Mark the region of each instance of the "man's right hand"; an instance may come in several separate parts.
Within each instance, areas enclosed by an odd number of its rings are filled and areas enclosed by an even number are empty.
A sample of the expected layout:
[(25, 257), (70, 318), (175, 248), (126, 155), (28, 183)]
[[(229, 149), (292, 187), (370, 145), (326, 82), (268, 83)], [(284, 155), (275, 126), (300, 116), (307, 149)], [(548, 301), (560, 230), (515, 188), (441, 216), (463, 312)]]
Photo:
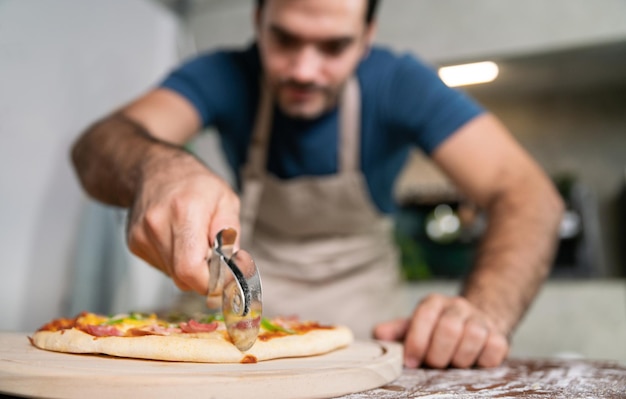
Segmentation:
[(196, 158), (181, 148), (201, 129), (202, 121), (194, 106), (182, 96), (166, 89), (157, 89), (147, 93), (115, 113), (99, 121), (87, 129), (75, 143), (72, 150), (72, 160), (83, 187), (90, 196), (105, 203), (130, 209), (127, 238), (130, 251), (170, 276), (181, 289), (206, 294), (208, 287), (208, 268), (206, 261), (213, 238), (220, 229), (230, 227), (239, 230), (239, 200), (228, 184), (210, 171)]
[(147, 163), (133, 204), (130, 209), (127, 238), (129, 247), (133, 253), (170, 276), (179, 288), (186, 291), (192, 290), (206, 296), (208, 288), (208, 275), (207, 258), (210, 254), (210, 246), (217, 232), (223, 228), (230, 227), (239, 231), (239, 198), (223, 180), (209, 171), (204, 165), (191, 155), (181, 152), (173, 156), (159, 156), (157, 161)]

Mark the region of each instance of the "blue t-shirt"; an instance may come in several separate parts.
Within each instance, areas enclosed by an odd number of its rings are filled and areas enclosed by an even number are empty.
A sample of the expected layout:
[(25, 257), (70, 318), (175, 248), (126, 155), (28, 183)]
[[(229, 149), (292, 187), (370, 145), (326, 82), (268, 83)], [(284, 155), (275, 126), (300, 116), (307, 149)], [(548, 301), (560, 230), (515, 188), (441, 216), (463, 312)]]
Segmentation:
[[(449, 88), (441, 81), (433, 70), (410, 55), (399, 56), (384, 48), (374, 47), (356, 69), (362, 97), (361, 114), (361, 166), (373, 201), (382, 212), (389, 213), (394, 211), (393, 186), (407, 159), (410, 149), (416, 146), (429, 154), (450, 135), (471, 119), (483, 112), (482, 108), (462, 93)], [(257, 45), (240, 50), (225, 50), (203, 54), (189, 61), (173, 72), (160, 85), (179, 93), (191, 102), (201, 116), (204, 127), (213, 126), (219, 131), (226, 159), (237, 175), (245, 162), (259, 99), (259, 86), (261, 66)], [(292, 119), (275, 107), (268, 158), (268, 171), (277, 177), (285, 179), (308, 175), (328, 175), (338, 171), (338, 110), (334, 109), (313, 120)]]

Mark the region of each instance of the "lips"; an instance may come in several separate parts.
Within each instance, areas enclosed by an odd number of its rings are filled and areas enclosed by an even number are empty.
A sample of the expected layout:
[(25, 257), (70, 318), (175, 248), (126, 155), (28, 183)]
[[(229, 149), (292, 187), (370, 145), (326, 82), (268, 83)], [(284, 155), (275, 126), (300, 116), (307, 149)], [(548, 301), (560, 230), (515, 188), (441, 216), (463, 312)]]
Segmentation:
[(290, 100), (297, 101), (305, 101), (311, 98), (317, 94), (321, 92), (321, 90), (312, 87), (284, 86), (283, 91)]
[(278, 101), (283, 112), (293, 117), (309, 119), (317, 117), (329, 106), (328, 97), (329, 92), (326, 87), (313, 84), (301, 84), (297, 82), (288, 81), (278, 85)]

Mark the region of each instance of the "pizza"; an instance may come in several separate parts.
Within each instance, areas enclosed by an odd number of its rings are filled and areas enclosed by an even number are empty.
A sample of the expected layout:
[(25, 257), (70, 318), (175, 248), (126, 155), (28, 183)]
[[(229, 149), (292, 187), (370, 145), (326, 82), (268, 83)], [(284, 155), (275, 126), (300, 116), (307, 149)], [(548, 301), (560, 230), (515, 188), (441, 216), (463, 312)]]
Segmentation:
[(204, 315), (192, 317), (159, 317), (155, 314), (150, 314), (134, 312), (109, 316), (87, 312), (83, 312), (75, 317), (54, 319), (37, 330), (29, 339), (34, 346), (41, 349), (59, 352), (83, 354), (102, 354), (119, 357), (172, 361), (218, 363), (254, 363), (271, 359), (319, 355), (347, 346), (354, 340), (351, 330), (344, 326), (324, 325), (314, 321), (303, 321), (295, 317), (256, 318), (252, 321), (260, 325), (259, 334), (255, 343), (248, 351), (240, 352), (231, 340), (221, 315)]

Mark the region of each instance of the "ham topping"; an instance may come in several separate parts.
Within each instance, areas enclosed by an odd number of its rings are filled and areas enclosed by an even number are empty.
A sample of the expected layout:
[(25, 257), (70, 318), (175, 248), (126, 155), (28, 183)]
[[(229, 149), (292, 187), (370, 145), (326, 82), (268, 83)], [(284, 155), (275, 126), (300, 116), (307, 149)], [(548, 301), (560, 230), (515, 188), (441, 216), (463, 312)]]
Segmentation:
[(122, 336), (123, 334), (122, 332), (113, 326), (105, 325), (83, 325), (81, 329), (90, 334), (98, 337), (115, 336)]
[(187, 322), (183, 322), (178, 325), (183, 332), (188, 333), (211, 332), (216, 330), (218, 326), (218, 323), (214, 321), (210, 323), (202, 323), (192, 319)]
[(256, 328), (260, 326), (261, 322), (261, 317), (255, 317), (257, 318), (249, 319), (244, 319), (236, 323), (234, 326), (235, 329), (241, 329), (243, 330), (251, 328)]

